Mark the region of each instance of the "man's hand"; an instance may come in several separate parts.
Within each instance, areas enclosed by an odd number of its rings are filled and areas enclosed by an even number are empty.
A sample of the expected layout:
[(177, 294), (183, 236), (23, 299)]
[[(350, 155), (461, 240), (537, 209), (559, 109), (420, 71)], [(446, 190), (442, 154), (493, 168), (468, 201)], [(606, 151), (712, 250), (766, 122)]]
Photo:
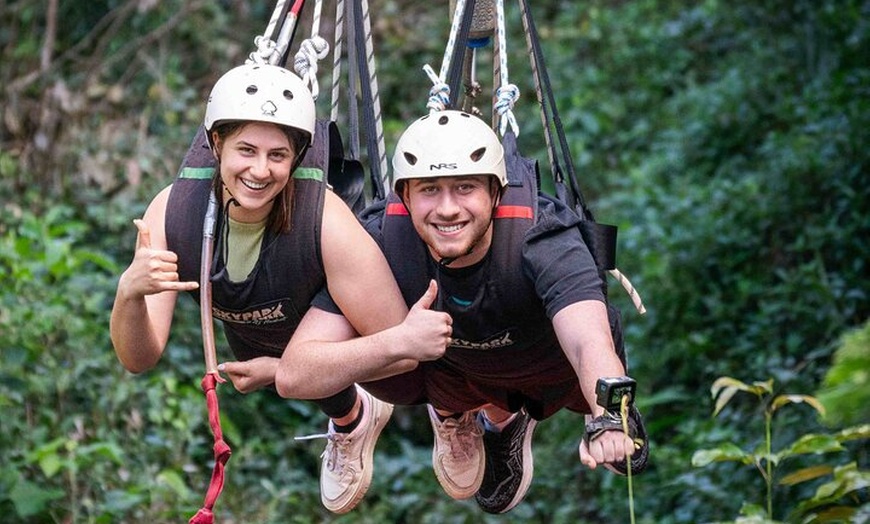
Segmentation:
[(616, 462), (621, 462), (631, 457), (635, 450), (635, 442), (623, 432), (618, 430), (610, 430), (604, 432), (597, 438), (588, 443), (586, 438), (581, 440), (579, 448), (580, 461), (591, 469), (595, 469), (599, 465), (603, 465), (612, 470), (609, 465)]
[(430, 309), (437, 296), (438, 290), (436, 282), (432, 279), (427, 290), (422, 296), (411, 308), (401, 327), (407, 331), (406, 338), (407, 342), (405, 346), (409, 350), (408, 358), (423, 361), (437, 360), (442, 357), (451, 340), (452, 332), (452, 319), (448, 313), (434, 311)]
[(123, 274), (119, 283), (119, 287), (128, 298), (140, 297), (167, 291), (190, 291), (198, 288), (198, 283), (194, 281), (186, 282), (179, 282), (177, 261), (178, 257), (173, 251), (152, 249), (151, 245), (150, 230), (144, 221), (138, 219), (133, 221), (139, 231), (138, 243), (133, 260), (128, 268)]
[(278, 367), (279, 359), (272, 357), (258, 357), (250, 360), (227, 362), (218, 365), (218, 371), (226, 373), (232, 382), (235, 388), (241, 393), (245, 394), (268, 386), (274, 383), (275, 379), (275, 375)]

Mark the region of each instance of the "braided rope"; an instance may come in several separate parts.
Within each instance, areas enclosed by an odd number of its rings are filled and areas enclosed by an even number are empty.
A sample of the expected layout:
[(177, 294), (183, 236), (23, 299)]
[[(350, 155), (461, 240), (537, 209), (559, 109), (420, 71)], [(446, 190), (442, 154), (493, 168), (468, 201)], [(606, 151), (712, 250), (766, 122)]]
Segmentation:
[(556, 165), (552, 144), (552, 138), (549, 129), (549, 123), (547, 115), (543, 92), (538, 72), (538, 64), (533, 49), (532, 38), (529, 30), (528, 15), (527, 11), (528, 6), (523, 0), (519, 0), (521, 8), (523, 12), (522, 21), (526, 37), (527, 49), (530, 60), (530, 66), (534, 82), (537, 101), (542, 108), (540, 112), (544, 134), (546, 149), (550, 166)]
[(312, 36), (320, 34), (320, 23), (322, 14), (323, 0), (316, 0), (315, 4), (315, 8), (312, 17), (312, 29), (311, 34)]
[(258, 35), (254, 38), (255, 50), (249, 56), (246, 63), (251, 64), (265, 64), (270, 62), (277, 49), (277, 45), (271, 37), (275, 30), (282, 16), (287, 0), (278, 0), (276, 6), (268, 23), (265, 31), (262, 35)]
[(344, 35), (344, 0), (337, 0), (336, 5), (334, 45), (333, 62), (332, 83), (331, 106), (330, 117), (331, 121), (336, 122), (338, 118), (340, 89), (341, 67), (341, 59)]
[(450, 67), (451, 59), (456, 42), (463, 16), (462, 13), (464, 12), (466, 0), (457, 0), (448, 41), (445, 48), (445, 52), (438, 78), (445, 79)]
[(380, 101), (372, 36), (369, 6), (368, 0), (362, 0), (361, 4), (363, 17), (365, 37), (365, 51), (369, 74), (369, 81), (371, 90), (377, 139), (377, 151), (380, 169), (382, 187), (389, 187), (388, 172), (388, 166), (384, 136)]
[(323, 2), (323, 0), (316, 0), (312, 23), (311, 37), (302, 42), (294, 60), (294, 69), (300, 77), (308, 86), (314, 100), (316, 101), (319, 95), (319, 85), (317, 80), (318, 60), (325, 58), (329, 51), (329, 44), (319, 33)]
[(608, 271), (622, 286), (629, 296), (638, 312), (642, 315), (646, 313), (645, 307), (639, 294), (630, 281), (625, 275), (621, 273), (618, 269), (615, 268)]
[(500, 132), (503, 137), (509, 125), (515, 136), (519, 136), (519, 127), (515, 116), (513, 112), (513, 108), (520, 95), (519, 87), (508, 82), (508, 72), (505, 29), (504, 0), (496, 0), (497, 26), (498, 55), (500, 87), (496, 91), (496, 100), (494, 107), (500, 119)]
[(316, 34), (301, 43), (299, 51), (295, 54), (294, 69), (300, 77), (308, 86), (312, 94), (313, 99), (317, 100), (319, 93), (319, 87), (317, 79), (318, 61), (326, 57), (329, 51), (329, 43), (322, 37)]
[(255, 51), (251, 52), (246, 62), (249, 64), (266, 64), (270, 63), (272, 56), (276, 53), (277, 47), (276, 43), (269, 37), (263, 35), (259, 35), (254, 38)]
[(422, 68), (434, 85), (430, 90), (426, 107), (432, 112), (442, 111), (448, 107), (450, 102), (450, 87), (442, 78), (435, 74), (434, 70), (427, 64)]
[(450, 103), (450, 90), (449, 86), (446, 82), (446, 77), (450, 67), (451, 59), (462, 20), (465, 7), (465, 0), (457, 0), (455, 8), (448, 40), (446, 47), (439, 74), (435, 75), (433, 68), (427, 64), (422, 68), (434, 85), (430, 90), (426, 107), (432, 112), (441, 111), (447, 108)]

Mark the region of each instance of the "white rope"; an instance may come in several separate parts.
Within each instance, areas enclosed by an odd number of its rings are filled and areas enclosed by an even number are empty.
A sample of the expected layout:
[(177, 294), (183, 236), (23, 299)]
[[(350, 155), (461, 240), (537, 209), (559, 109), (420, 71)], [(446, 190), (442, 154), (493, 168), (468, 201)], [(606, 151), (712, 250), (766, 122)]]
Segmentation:
[(295, 54), (294, 67), (295, 71), (308, 86), (314, 99), (317, 100), (319, 93), (319, 85), (317, 79), (318, 61), (326, 57), (329, 51), (329, 43), (319, 35), (315, 35), (310, 38), (306, 39), (301, 43), (299, 51)]
[(259, 35), (254, 38), (254, 42), (256, 50), (250, 54), (247, 63), (250, 64), (264, 64), (269, 63), (278, 45), (270, 38), (278, 23), (287, 0), (278, 0), (277, 4), (275, 8), (265, 31), (263, 35)]
[(332, 122), (337, 122), (338, 118), (340, 89), (341, 67), (341, 59), (344, 35), (344, 0), (338, 0), (336, 6), (334, 44), (333, 60), (331, 106), (330, 118)]
[(314, 100), (317, 100), (319, 93), (319, 85), (317, 79), (318, 61), (326, 57), (329, 51), (329, 45), (327, 41), (319, 35), (320, 22), (322, 10), (323, 0), (316, 0), (312, 24), (311, 37), (302, 42), (294, 60), (294, 69), (303, 81), (308, 85)]
[(320, 22), (322, 14), (323, 0), (316, 0), (315, 5), (315, 9), (313, 13), (312, 25), (312, 29), (311, 33), (312, 37), (319, 34)]
[[(251, 53), (246, 61), (247, 64), (269, 64), (276, 65), (281, 61), (289, 45), (290, 39), (297, 20), (298, 13), (293, 11), (293, 7), (287, 11), (284, 21), (281, 23), (281, 15), (288, 0), (278, 0), (271, 18), (263, 35), (259, 35), (254, 38), (255, 51)], [(271, 38), (272, 34), (280, 22), (280, 32), (276, 41)]]
[(450, 90), (449, 86), (443, 79), (436, 75), (433, 69), (427, 64), (422, 68), (434, 85), (430, 90), (427, 104), (427, 108), (432, 112), (442, 111), (448, 107), (450, 102)]
[(265, 35), (259, 35), (255, 37), (254, 42), (256, 50), (250, 54), (247, 60), (247, 64), (267, 64), (271, 61), (273, 54), (275, 54), (277, 47), (275, 42)]
[(608, 272), (618, 280), (631, 299), (638, 312), (642, 315), (646, 313), (645, 307), (639, 294), (627, 277), (621, 273), (618, 269), (613, 269)]
[(494, 107), (500, 118), (500, 132), (503, 137), (507, 130), (508, 124), (517, 137), (519, 134), (519, 127), (515, 116), (512, 110), (520, 95), (519, 88), (513, 84), (506, 84), (498, 88), (496, 92), (496, 100)]
[(465, 7), (466, 0), (457, 0), (448, 41), (446, 48), (439, 75), (442, 80), (445, 79), (450, 67), (450, 63), (462, 20)]
[(496, 100), (494, 104), (494, 108), (500, 119), (500, 132), (503, 137), (509, 124), (515, 136), (519, 136), (519, 127), (515, 116), (513, 112), (513, 108), (520, 95), (519, 87), (509, 83), (506, 46), (505, 27), (504, 4), (503, 0), (496, 0), (498, 53), (499, 57), (500, 86), (496, 91)]
[(434, 70), (427, 63), (423, 68), (429, 78), (432, 82), (434, 86), (430, 89), (427, 107), (431, 112), (441, 111), (445, 109), (449, 106), (450, 98), (450, 90), (449, 86), (446, 82), (446, 76), (449, 70), (453, 52), (463, 16), (465, 5), (465, 0), (457, 0), (452, 21), (450, 32), (439, 74), (435, 75)]
[(370, 14), (368, 0), (361, 0), (365, 37), (365, 49), (374, 114), (377, 150), (381, 176), (381, 183), (384, 188), (389, 187), (389, 172), (384, 135), (378, 84), (372, 36)]

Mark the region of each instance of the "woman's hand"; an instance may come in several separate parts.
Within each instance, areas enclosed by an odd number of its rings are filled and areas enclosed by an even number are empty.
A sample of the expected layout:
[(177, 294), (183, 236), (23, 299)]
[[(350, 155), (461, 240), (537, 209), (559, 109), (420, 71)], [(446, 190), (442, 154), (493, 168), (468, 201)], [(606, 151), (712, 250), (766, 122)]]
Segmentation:
[(197, 289), (199, 285), (196, 281), (180, 282), (178, 273), (177, 256), (175, 252), (151, 248), (150, 230), (144, 221), (138, 219), (133, 222), (138, 230), (138, 243), (134, 255), (134, 259), (119, 281), (119, 291), (127, 298), (135, 298), (167, 291), (188, 291)]
[(278, 367), (279, 359), (274, 357), (258, 357), (250, 360), (227, 362), (218, 365), (218, 371), (226, 373), (236, 389), (241, 393), (245, 394), (268, 386), (274, 383), (275, 379), (275, 375)]

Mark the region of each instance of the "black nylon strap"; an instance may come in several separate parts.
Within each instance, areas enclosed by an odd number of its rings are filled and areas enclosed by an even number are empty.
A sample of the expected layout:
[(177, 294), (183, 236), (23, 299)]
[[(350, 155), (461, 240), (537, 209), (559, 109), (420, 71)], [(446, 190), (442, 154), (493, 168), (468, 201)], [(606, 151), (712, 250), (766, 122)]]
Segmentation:
[[(566, 177), (573, 201), (572, 203), (582, 217), (588, 220), (594, 220), (591, 211), (587, 206), (576, 178), (576, 173), (570, 153), (561, 120), (557, 108), (539, 39), (539, 35), (531, 12), (528, 0), (519, 0), (531, 50), (531, 58), (535, 64), (534, 70), (541, 95), (541, 101), (544, 121), (544, 131), (549, 137), (548, 142), (553, 163), (553, 174), (557, 184), (564, 184)], [(551, 124), (548, 115), (552, 116), (552, 125), (555, 129), (561, 151), (557, 151), (552, 138)], [(562, 165), (563, 161), (566, 173), (562, 173)]]
[[(647, 433), (640, 412), (632, 404), (629, 408), (627, 421), (629, 437), (633, 439), (639, 446), (631, 458), (631, 470), (633, 474), (642, 473), (646, 468), (649, 458), (649, 443)], [(619, 414), (607, 412), (603, 415), (598, 417), (587, 423), (584, 438), (588, 443), (598, 438), (606, 431), (616, 431), (623, 432), (622, 422)], [(627, 465), (625, 461), (611, 464), (618, 474), (627, 475)]]
[(352, 0), (351, 5), (351, 16), (354, 29), (353, 42), (360, 82), (362, 101), (363, 128), (366, 136), (366, 146), (369, 158), (370, 176), (374, 199), (379, 200), (385, 198), (385, 189), (382, 182), (382, 176), (380, 164), (374, 97), (371, 86), (371, 72), (368, 66), (365, 43), (367, 36), (365, 31), (361, 0)]
[(450, 66), (448, 70), (446, 82), (450, 90), (449, 108), (458, 108), (458, 102), (460, 94), (460, 86), (465, 60), (466, 52), (474, 11), (476, 0), (467, 0), (465, 4), (460, 25), (451, 58)]

